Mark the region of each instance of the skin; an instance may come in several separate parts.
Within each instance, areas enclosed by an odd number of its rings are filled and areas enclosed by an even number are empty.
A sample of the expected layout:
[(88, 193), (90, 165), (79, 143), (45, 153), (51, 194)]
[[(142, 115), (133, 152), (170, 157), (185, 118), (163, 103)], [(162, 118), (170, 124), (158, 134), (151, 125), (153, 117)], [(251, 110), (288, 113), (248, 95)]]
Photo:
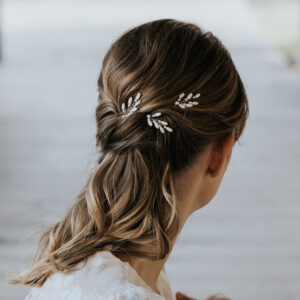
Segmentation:
[[(191, 214), (208, 204), (213, 199), (217, 192), (226, 170), (232, 153), (232, 149), (234, 145), (234, 137), (231, 133), (226, 138), (216, 141), (209, 146), (206, 151), (197, 157), (193, 165), (177, 176), (175, 182), (175, 190), (178, 201), (178, 208), (180, 224), (180, 229), (176, 237), (171, 242), (172, 249), (186, 221)], [(121, 260), (126, 261), (135, 269), (138, 274), (155, 292), (159, 294), (156, 283), (159, 275), (166, 262), (169, 257), (170, 253), (164, 259), (153, 262), (134, 257), (127, 258), (118, 256)], [(196, 300), (178, 291), (176, 295), (176, 300)], [(222, 295), (216, 293), (205, 300), (230, 300)]]

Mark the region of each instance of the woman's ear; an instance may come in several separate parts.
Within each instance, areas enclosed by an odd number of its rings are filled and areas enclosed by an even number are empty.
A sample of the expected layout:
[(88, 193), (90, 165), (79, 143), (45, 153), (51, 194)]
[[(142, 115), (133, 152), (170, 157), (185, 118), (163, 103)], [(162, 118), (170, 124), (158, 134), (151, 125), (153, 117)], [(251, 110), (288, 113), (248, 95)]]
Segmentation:
[(232, 150), (234, 143), (234, 134), (232, 133), (224, 137), (219, 139), (215, 141), (211, 149), (209, 163), (208, 167), (208, 171), (211, 177), (217, 177), (224, 169), (224, 173), (229, 161), (229, 160), (231, 156)]

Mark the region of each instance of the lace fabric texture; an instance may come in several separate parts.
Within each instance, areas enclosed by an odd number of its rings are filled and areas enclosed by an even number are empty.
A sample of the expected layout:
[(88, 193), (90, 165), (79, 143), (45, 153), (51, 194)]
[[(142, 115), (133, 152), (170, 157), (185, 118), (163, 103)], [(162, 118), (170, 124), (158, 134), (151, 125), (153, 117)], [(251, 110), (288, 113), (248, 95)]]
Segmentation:
[(26, 296), (25, 300), (174, 300), (171, 287), (164, 268), (162, 269), (157, 282), (157, 287), (160, 293), (160, 296), (148, 286), (131, 266), (130, 264), (121, 260), (108, 251), (102, 251), (96, 253), (89, 258), (86, 264), (80, 263), (77, 269), (70, 273), (55, 273), (51, 275), (41, 287), (35, 287), (31, 288), (30, 293)]

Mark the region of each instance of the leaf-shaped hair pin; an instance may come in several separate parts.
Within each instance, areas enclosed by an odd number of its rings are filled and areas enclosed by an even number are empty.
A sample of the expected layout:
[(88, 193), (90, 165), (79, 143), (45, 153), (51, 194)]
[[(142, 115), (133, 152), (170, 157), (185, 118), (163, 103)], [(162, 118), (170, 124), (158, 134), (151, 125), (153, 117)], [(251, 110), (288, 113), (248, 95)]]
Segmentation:
[(165, 129), (166, 130), (170, 132), (173, 132), (173, 129), (168, 126), (168, 122), (158, 119), (156, 118), (160, 116), (161, 116), (161, 112), (157, 112), (153, 114), (147, 114), (147, 121), (149, 126), (153, 126), (153, 123), (155, 127), (161, 131), (161, 133), (165, 133)]
[(175, 105), (177, 105), (182, 108), (191, 107), (195, 105), (197, 105), (200, 103), (197, 101), (190, 100), (192, 99), (195, 99), (201, 96), (200, 92), (193, 96), (193, 93), (189, 93), (183, 100), (183, 98), (185, 95), (185, 93), (181, 93), (178, 98), (176, 102), (175, 101)]
[(122, 110), (122, 118), (131, 114), (136, 111), (138, 106), (141, 102), (139, 99), (141, 95), (140, 91), (136, 96), (133, 102), (132, 101), (133, 99), (131, 95), (128, 99), (127, 105), (127, 109), (125, 103), (124, 101), (121, 106)]

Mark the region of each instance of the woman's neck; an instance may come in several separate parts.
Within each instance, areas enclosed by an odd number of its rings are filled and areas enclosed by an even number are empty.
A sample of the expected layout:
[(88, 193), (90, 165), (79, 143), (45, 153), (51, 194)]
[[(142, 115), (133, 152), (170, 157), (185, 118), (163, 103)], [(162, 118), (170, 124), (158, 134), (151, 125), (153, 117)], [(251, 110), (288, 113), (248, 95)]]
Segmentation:
[(158, 278), (168, 258), (170, 253), (163, 259), (162, 260), (152, 261), (140, 258), (141, 257), (133, 257), (127, 258), (129, 257), (124, 254), (120, 253), (114, 253), (116, 252), (112, 253), (123, 262), (128, 262), (130, 265), (136, 272), (139, 276), (152, 290), (158, 294), (160, 294), (160, 292), (157, 286), (158, 280)]
[[(156, 261), (146, 260), (140, 257), (129, 257), (124, 254), (119, 253), (115, 255), (123, 261), (129, 263), (131, 267), (135, 270), (141, 279), (154, 291), (159, 294), (159, 291), (157, 287), (158, 278), (166, 262), (169, 257), (177, 238), (182, 230), (185, 223), (187, 219), (193, 211), (193, 203), (191, 200), (188, 204), (187, 202), (182, 200), (191, 198), (192, 197), (188, 194), (194, 192), (190, 189), (179, 188), (181, 189), (181, 193), (177, 193), (178, 204), (179, 222), (179, 229), (176, 236), (170, 242), (170, 251), (167, 256), (163, 259)], [(145, 251), (149, 251), (150, 246), (145, 247)], [(153, 249), (150, 250), (153, 251)]]
[[(159, 276), (164, 266), (170, 255), (172, 249), (178, 236), (180, 233), (187, 218), (182, 216), (181, 221), (179, 226), (179, 230), (175, 238), (171, 240), (170, 249), (171, 249), (167, 256), (163, 259), (154, 261), (148, 260), (144, 258), (138, 257), (132, 257), (134, 256), (129, 257), (125, 254), (119, 253), (112, 253), (121, 260), (130, 264), (130, 265), (136, 272), (143, 281), (154, 291), (159, 294), (160, 294), (159, 290), (157, 286)], [(149, 252), (149, 246), (144, 250)]]

